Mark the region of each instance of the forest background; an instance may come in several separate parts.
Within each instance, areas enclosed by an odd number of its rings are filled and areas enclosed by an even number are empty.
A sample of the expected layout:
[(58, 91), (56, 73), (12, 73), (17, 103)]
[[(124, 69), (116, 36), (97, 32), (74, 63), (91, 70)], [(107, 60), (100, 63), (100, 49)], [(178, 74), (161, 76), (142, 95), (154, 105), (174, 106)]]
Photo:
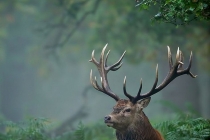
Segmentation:
[(210, 59), (210, 26), (209, 21), (201, 17), (199, 20), (187, 18), (176, 20), (169, 20), (161, 15), (157, 6), (150, 3), (143, 4), (140, 8), (135, 1), (91, 0), (20, 0), (16, 1), (12, 0), (1, 0), (0, 3), (0, 107), (0, 121), (7, 120), (17, 122), (29, 117), (41, 117), (48, 118), (58, 126), (67, 122), (68, 126), (62, 127), (66, 129), (74, 129), (80, 120), (85, 124), (103, 121), (103, 117), (107, 114), (110, 113), (115, 102), (107, 96), (94, 90), (90, 85), (89, 78), (90, 69), (93, 69), (94, 75), (97, 75), (97, 71), (94, 65), (88, 62), (94, 49), (97, 59), (105, 44), (108, 43), (108, 47), (111, 51), (109, 58), (109, 63), (115, 62), (122, 53), (126, 50), (123, 67), (119, 70), (109, 74), (109, 79), (111, 87), (121, 98), (124, 98), (122, 87), (124, 76), (127, 75), (127, 87), (129, 92), (135, 95), (139, 87), (139, 79), (143, 78), (143, 92), (150, 90), (155, 78), (155, 69), (157, 62), (159, 65), (159, 81), (163, 80), (168, 71), (167, 46), (170, 46), (174, 57), (178, 46), (183, 51), (185, 58), (184, 64), (187, 65), (189, 56), (191, 51), (193, 52), (193, 59), (192, 72), (198, 75), (197, 79), (193, 79), (189, 76), (183, 76), (175, 80), (163, 90), (152, 98), (151, 103), (145, 111), (150, 119), (161, 120), (173, 119), (176, 114), (170, 108), (182, 111), (190, 111), (195, 113), (202, 117), (206, 118), (210, 118), (210, 93), (210, 67), (209, 63)]

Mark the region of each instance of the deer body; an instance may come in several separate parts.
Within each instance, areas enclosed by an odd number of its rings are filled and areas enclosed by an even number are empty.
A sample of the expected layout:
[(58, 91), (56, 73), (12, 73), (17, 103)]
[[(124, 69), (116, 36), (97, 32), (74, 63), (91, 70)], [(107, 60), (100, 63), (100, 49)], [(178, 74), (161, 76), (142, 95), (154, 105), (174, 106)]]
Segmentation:
[(143, 110), (149, 103), (151, 99), (151, 96), (163, 89), (165, 87), (173, 80), (177, 77), (182, 75), (187, 74), (194, 78), (197, 77), (190, 72), (192, 58), (192, 54), (191, 52), (189, 65), (186, 69), (182, 70), (183, 60), (183, 56), (181, 51), (177, 50), (175, 65), (174, 63), (173, 65), (170, 49), (168, 46), (168, 58), (170, 71), (164, 80), (161, 84), (157, 86), (158, 80), (158, 65), (156, 68), (156, 78), (153, 86), (151, 90), (147, 93), (141, 94), (142, 84), (142, 79), (141, 81), (139, 90), (136, 97), (134, 97), (127, 93), (126, 88), (126, 78), (125, 76), (123, 87), (124, 94), (130, 99), (128, 100), (124, 99), (120, 99), (110, 88), (107, 77), (107, 73), (110, 71), (115, 71), (119, 69), (122, 65), (122, 58), (124, 57), (125, 51), (118, 61), (114, 64), (110, 66), (107, 65), (107, 61), (110, 50), (104, 57), (105, 50), (107, 45), (103, 48), (101, 55), (99, 63), (94, 57), (94, 51), (92, 52), (92, 56), (90, 62), (93, 62), (96, 66), (98, 70), (101, 77), (101, 82), (102, 86), (99, 86), (95, 76), (95, 79), (92, 78), (92, 69), (90, 75), (90, 79), (91, 83), (95, 89), (104, 93), (116, 100), (117, 104), (113, 108), (113, 112), (109, 115), (105, 116), (104, 121), (106, 125), (115, 129), (116, 129), (116, 134), (117, 140), (163, 140), (162, 136), (158, 131), (153, 128)]

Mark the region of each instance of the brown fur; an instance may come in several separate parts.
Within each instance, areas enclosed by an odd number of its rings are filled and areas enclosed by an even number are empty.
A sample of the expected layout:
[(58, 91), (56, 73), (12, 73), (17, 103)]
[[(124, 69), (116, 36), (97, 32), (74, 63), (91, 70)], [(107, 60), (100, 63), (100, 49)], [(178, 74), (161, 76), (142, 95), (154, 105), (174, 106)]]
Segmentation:
[[(138, 103), (134, 104), (127, 100), (119, 100), (115, 106), (113, 107), (114, 111), (109, 115), (111, 118), (111, 120), (105, 122), (107, 125), (112, 127), (117, 130), (116, 131), (117, 140), (163, 140), (162, 136), (161, 135), (158, 131), (153, 128), (144, 112), (142, 111), (144, 107), (146, 107), (149, 102), (149, 101), (144, 100), (147, 102), (142, 101)], [(130, 112), (126, 112), (126, 109), (130, 109)], [(145, 104), (146, 102), (146, 106)]]

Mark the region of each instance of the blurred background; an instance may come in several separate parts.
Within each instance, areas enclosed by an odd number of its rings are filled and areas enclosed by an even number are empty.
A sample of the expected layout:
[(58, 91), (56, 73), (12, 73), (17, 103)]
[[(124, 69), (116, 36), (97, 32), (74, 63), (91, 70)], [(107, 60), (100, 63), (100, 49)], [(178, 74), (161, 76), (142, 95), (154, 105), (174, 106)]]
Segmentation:
[(118, 60), (122, 53), (126, 50), (123, 66), (118, 71), (109, 73), (108, 77), (111, 88), (120, 98), (125, 98), (123, 91), (123, 82), (124, 76), (127, 76), (127, 89), (129, 93), (135, 96), (139, 88), (139, 82), (142, 77), (143, 85), (142, 93), (149, 91), (151, 89), (155, 79), (155, 70), (157, 62), (159, 66), (159, 85), (169, 71), (167, 55), (167, 46), (170, 46), (174, 60), (178, 46), (184, 55), (184, 67), (188, 66), (188, 62), (191, 51), (193, 52), (193, 59), (191, 72), (199, 76), (194, 79), (187, 75), (182, 76), (176, 79), (163, 90), (152, 97), (150, 105), (144, 110), (150, 119), (164, 120), (171, 119), (177, 111), (192, 112), (205, 118), (210, 118), (210, 67), (209, 63), (210, 59), (210, 23), (203, 21), (193, 21), (189, 24), (178, 27), (169, 23), (152, 23), (151, 19), (157, 12), (157, 8), (152, 8), (141, 11), (135, 7), (135, 1), (91, 0), (23, 0), (0, 0), (0, 120), (10, 120), (16, 122), (23, 120), (28, 117), (41, 117), (48, 118), (57, 124), (61, 124), (63, 129), (65, 125), (71, 128), (80, 121), (86, 124), (97, 122), (103, 122), (103, 117), (111, 112), (115, 102), (113, 99), (100, 92), (95, 90), (90, 84), (89, 79), (89, 73), (92, 68), (93, 74), (97, 76), (99, 82), (99, 75), (96, 67), (92, 63), (88, 62), (91, 56), (92, 50), (95, 50), (95, 56), (98, 60), (103, 47), (108, 43), (108, 47), (111, 51), (109, 57), (108, 64), (112, 64)]

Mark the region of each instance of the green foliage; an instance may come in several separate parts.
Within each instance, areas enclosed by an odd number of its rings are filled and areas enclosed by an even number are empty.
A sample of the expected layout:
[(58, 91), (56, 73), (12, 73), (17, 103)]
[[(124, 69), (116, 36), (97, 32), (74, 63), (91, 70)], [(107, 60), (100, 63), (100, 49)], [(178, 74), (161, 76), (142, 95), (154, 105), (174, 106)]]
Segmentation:
[(210, 120), (209, 120), (202, 118), (196, 118), (194, 119), (189, 116), (187, 116), (183, 118), (183, 117), (176, 119), (178, 120), (169, 121), (165, 121), (154, 126), (161, 131), (163, 135), (166, 140), (196, 140), (202, 140), (206, 139), (206, 140), (210, 138)]
[(1, 123), (2, 124), (0, 125), (5, 127), (5, 131), (4, 133), (0, 133), (0, 139), (3, 140), (47, 140), (48, 138), (44, 135), (43, 131), (45, 128), (47, 123), (50, 123), (45, 119), (41, 119), (41, 118), (39, 119), (29, 119), (25, 122), (18, 123), (14, 123), (10, 121), (5, 121)]
[(84, 140), (85, 138), (85, 129), (84, 125), (80, 122), (76, 131), (75, 132), (75, 136), (77, 140)]
[[(98, 123), (90, 125), (85, 126), (80, 122), (76, 130), (63, 133), (62, 135), (52, 138), (46, 133), (49, 126), (49, 122), (47, 119), (43, 119), (29, 119), (25, 122), (18, 123), (14, 123), (9, 121), (2, 122), (0, 126), (4, 128), (4, 132), (0, 133), (0, 139), (3, 140), (70, 140), (117, 140), (114, 133), (114, 129), (107, 127), (103, 123)], [(166, 121), (159, 123), (153, 126), (161, 131), (166, 140), (190, 140), (188, 139), (204, 140), (210, 138), (210, 120), (202, 118), (194, 118), (189, 115), (181, 116), (176, 119), (172, 121)]]
[(116, 140), (115, 132), (116, 131), (112, 128), (107, 127), (104, 123), (97, 123), (92, 125), (91, 125), (86, 128), (85, 139), (86, 140)]
[(166, 0), (162, 1), (152, 0), (143, 0), (136, 6), (140, 6), (140, 9), (147, 9), (152, 6), (155, 5), (157, 5), (159, 10), (157, 14), (153, 17), (153, 20), (157, 21), (168, 22), (177, 25), (183, 25), (187, 24), (191, 21), (196, 19), (199, 20), (210, 20), (210, 1), (208, 0)]
[(49, 136), (47, 132), (49, 127), (49, 121), (46, 119), (41, 118), (37, 119), (35, 119), (31, 118), (24, 122), (16, 123), (9, 121), (4, 121), (0, 124), (0, 128), (4, 128), (4, 132), (0, 132), (0, 140), (70, 140), (115, 140), (115, 136), (113, 133), (113, 129), (107, 127), (103, 124), (104, 125), (97, 123), (86, 127), (80, 122), (78, 125), (77, 129), (74, 131), (65, 132), (61, 135), (54, 137), (53, 138)]

